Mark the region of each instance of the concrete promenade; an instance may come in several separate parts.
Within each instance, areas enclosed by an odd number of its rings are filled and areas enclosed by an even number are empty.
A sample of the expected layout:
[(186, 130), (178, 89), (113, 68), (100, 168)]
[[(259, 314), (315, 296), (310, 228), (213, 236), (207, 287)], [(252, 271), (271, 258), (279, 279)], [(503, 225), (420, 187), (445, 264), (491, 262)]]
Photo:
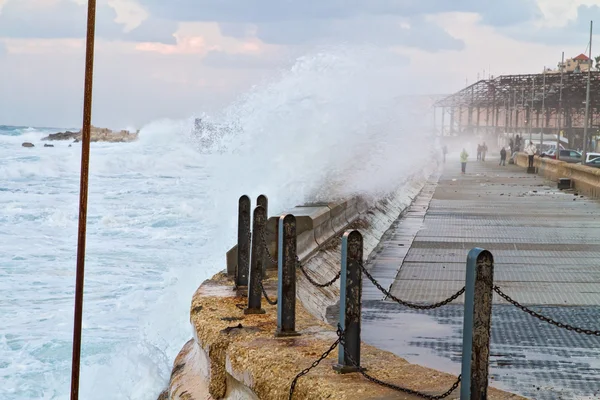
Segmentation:
[[(538, 176), (526, 174), (523, 168), (511, 165), (499, 167), (493, 158), (485, 162), (469, 161), (466, 175), (461, 175), (458, 160), (449, 160), (443, 173), (431, 179), (411, 207), (390, 229), (369, 261), (369, 267), (376, 278), (397, 297), (414, 302), (429, 303), (443, 300), (464, 286), (466, 255), (472, 247), (482, 247), (491, 251), (495, 258), (495, 284), (516, 300), (551, 318), (580, 327), (600, 331), (600, 203), (569, 192), (558, 191), (555, 184)], [(535, 399), (600, 399), (600, 338), (567, 331), (533, 318), (495, 295), (492, 328), (491, 371), (494, 386)], [(432, 311), (413, 311), (386, 300), (370, 282), (364, 281), (363, 338), (368, 343), (393, 352), (410, 361), (456, 374), (460, 371), (463, 306), (461, 297), (451, 305)]]

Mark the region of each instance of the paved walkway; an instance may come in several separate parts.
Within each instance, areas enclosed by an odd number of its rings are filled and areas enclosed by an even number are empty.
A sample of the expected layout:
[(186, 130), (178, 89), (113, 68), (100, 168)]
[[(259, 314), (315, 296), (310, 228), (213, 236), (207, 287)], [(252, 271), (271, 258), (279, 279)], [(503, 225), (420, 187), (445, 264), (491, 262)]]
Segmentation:
[[(516, 300), (560, 321), (591, 329), (600, 330), (600, 203), (568, 192), (557, 191), (556, 185), (515, 166), (498, 167), (494, 159), (484, 163), (470, 162), (464, 177), (457, 163), (449, 162), (443, 175), (433, 177), (405, 215), (390, 228), (369, 263), (374, 276), (397, 297), (410, 301), (428, 303), (445, 299), (464, 285), (466, 255), (475, 246), (489, 249), (495, 257), (495, 283)], [(493, 313), (491, 370), (495, 386), (536, 399), (600, 399), (600, 338), (570, 332), (536, 320), (495, 296)], [(453, 305), (427, 312), (415, 312), (388, 301), (381, 301), (383, 297), (372, 284), (364, 282), (364, 337), (367, 342), (391, 351), (412, 361), (458, 374), (461, 352), (462, 322), (462, 297)]]

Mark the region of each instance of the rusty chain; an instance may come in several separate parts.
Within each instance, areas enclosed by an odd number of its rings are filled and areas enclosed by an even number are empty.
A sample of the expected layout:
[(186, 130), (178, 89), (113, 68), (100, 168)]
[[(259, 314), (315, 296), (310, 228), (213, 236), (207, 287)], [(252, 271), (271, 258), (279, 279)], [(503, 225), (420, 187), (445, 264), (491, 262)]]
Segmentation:
[(320, 283), (316, 281), (308, 274), (304, 268), (304, 267), (300, 262), (298, 257), (296, 257), (296, 260), (298, 268), (300, 269), (303, 274), (311, 284), (317, 287), (322, 288), (328, 287), (334, 284), (341, 276), (341, 268), (340, 270), (331, 280), (324, 283)]
[(577, 333), (582, 333), (586, 335), (595, 336), (600, 336), (600, 331), (596, 331), (572, 326), (572, 325), (562, 323), (540, 314), (522, 305), (504, 293), (498, 286), (494, 286), (493, 289), (496, 293), (509, 303), (530, 315), (544, 322), (546, 322), (557, 327), (565, 329), (569, 331), (573, 331)]
[(381, 286), (369, 272), (361, 261), (360, 266), (362, 271), (373, 284), (385, 295), (390, 298), (397, 303), (412, 309), (423, 310), (429, 310), (439, 308), (448, 304), (452, 302), (462, 295), (465, 291), (465, 286), (453, 295), (446, 299), (440, 302), (428, 305), (421, 305), (407, 302), (398, 298), (393, 295), (387, 290)]
[(272, 300), (269, 297), (263, 285), (262, 279), (258, 281), (260, 282), (259, 283), (263, 296), (267, 302), (268, 304), (273, 305), (273, 306), (278, 304), (278, 299)]
[(347, 356), (351, 363), (358, 371), (362, 376), (371, 382), (384, 387), (397, 391), (413, 395), (430, 400), (439, 400), (444, 399), (454, 392), (460, 384), (461, 380), (461, 375), (459, 375), (457, 379), (451, 387), (445, 393), (438, 395), (432, 395), (386, 382), (380, 380), (371, 376), (365, 372), (365, 368), (361, 367), (353, 358), (350, 352), (346, 350), (345, 343), (344, 332), (338, 323), (337, 335), (340, 345), (344, 348), (345, 352), (344, 354)]
[(430, 400), (441, 400), (446, 398), (454, 392), (459, 387), (461, 380), (460, 374), (454, 384), (445, 393), (438, 395), (432, 395), (396, 385), (391, 383), (385, 382), (373, 377), (366, 373), (364, 368), (363, 368), (350, 356), (350, 352), (347, 351), (345, 347), (345, 343), (344, 332), (338, 324), (337, 332), (338, 338), (330, 347), (327, 351), (320, 356), (310, 367), (306, 368), (296, 375), (290, 387), (289, 396), (288, 400), (292, 400), (295, 389), (299, 378), (309, 373), (312, 369), (316, 367), (339, 345), (340, 345), (346, 350), (345, 353), (348, 357), (353, 365), (364, 378), (373, 383), (396, 391), (413, 395)]
[(273, 257), (270, 252), (268, 246), (266, 238), (266, 225), (261, 231), (259, 237), (260, 235), (260, 237), (265, 254), (271, 263), (276, 264), (278, 264), (278, 260)]
[(331, 352), (337, 347), (340, 342), (340, 338), (338, 334), (338, 339), (331, 345), (329, 349), (322, 354), (316, 361), (311, 364), (311, 366), (306, 368), (296, 375), (290, 387), (289, 395), (288, 400), (292, 400), (296, 385), (299, 378), (309, 373), (311, 370), (319, 365), (321, 361), (328, 357)]

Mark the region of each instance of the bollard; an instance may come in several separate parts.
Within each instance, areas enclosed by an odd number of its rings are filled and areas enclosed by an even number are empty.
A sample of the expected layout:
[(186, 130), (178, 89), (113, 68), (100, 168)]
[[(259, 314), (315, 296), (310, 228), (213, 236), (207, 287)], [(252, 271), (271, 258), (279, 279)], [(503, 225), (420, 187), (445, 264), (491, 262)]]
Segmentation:
[(469, 253), (467, 259), (465, 294), (462, 361), (461, 400), (486, 400), (487, 396), (489, 369), (490, 335), (493, 291), (493, 256), (489, 251), (474, 247)]
[(275, 336), (280, 337), (298, 336), (300, 334), (295, 331), (296, 282), (297, 247), (296, 226), (296, 219), (293, 215), (289, 214), (280, 217), (279, 222), (278, 245), (279, 249), (278, 254), (278, 293), (277, 316), (277, 328)]
[(252, 240), (251, 264), (250, 265), (248, 289), (248, 305), (244, 312), (246, 314), (262, 314), (266, 312), (261, 307), (262, 292), (261, 287), (263, 273), (264, 255), (264, 245), (259, 235), (264, 235), (266, 228), (266, 210), (260, 205), (255, 208), (253, 215)]
[[(257, 197), (257, 206), (260, 206), (264, 208), (265, 212), (265, 218), (268, 219), (268, 197), (262, 194)], [(266, 274), (266, 269), (269, 262), (267, 256), (264, 251), (263, 254), (262, 273), (264, 277)], [(264, 245), (267, 245), (266, 238), (266, 224), (265, 227), (265, 231), (263, 237), (265, 238), (265, 242)]]
[(265, 210), (265, 214), (267, 217), (268, 219), (268, 197), (265, 195), (262, 194), (257, 197), (257, 206), (262, 206)]
[(342, 238), (341, 262), (340, 303), (339, 325), (344, 329), (344, 336), (345, 346), (338, 346), (338, 363), (333, 366), (334, 370), (342, 374), (354, 372), (357, 372), (360, 365), (360, 355), (361, 307), (362, 285), (362, 274), (361, 265), (363, 257), (363, 239), (361, 233), (355, 230), (345, 232)]
[(244, 286), (248, 286), (248, 278), (250, 255), (250, 210), (251, 206), (249, 196), (244, 195), (239, 198), (238, 223), (238, 233), (237, 264), (235, 282), (236, 287)]

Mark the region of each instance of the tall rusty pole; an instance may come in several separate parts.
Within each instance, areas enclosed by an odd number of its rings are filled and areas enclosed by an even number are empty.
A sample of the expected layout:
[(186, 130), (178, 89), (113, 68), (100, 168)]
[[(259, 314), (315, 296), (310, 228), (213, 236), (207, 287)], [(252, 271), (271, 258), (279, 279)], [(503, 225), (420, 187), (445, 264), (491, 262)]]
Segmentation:
[(83, 305), (84, 275), (85, 255), (87, 212), (88, 190), (89, 161), (91, 126), (93, 75), (95, 32), (96, 0), (88, 0), (88, 12), (86, 49), (83, 122), (82, 133), (82, 150), (80, 184), (79, 224), (78, 231), (77, 263), (73, 341), (71, 385), (71, 400), (78, 400), (79, 396), (80, 362), (81, 350), (82, 317)]

